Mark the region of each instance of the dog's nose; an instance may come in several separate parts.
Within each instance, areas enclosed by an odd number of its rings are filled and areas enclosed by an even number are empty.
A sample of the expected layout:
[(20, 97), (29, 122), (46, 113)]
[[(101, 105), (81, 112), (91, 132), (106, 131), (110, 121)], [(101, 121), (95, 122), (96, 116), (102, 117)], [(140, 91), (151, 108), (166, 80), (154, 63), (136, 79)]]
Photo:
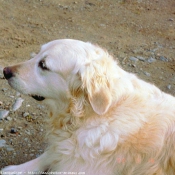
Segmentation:
[(5, 67), (3, 70), (4, 77), (8, 80), (9, 79), (13, 76), (13, 75), (12, 71), (10, 67)]

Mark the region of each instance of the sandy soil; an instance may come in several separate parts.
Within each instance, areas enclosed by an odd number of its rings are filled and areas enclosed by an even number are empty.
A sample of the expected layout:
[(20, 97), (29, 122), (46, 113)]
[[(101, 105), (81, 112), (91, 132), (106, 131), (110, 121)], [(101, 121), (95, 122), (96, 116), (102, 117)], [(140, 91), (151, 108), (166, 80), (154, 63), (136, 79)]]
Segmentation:
[[(29, 59), (33, 52), (38, 52), (41, 45), (51, 40), (63, 38), (71, 38), (96, 43), (105, 48), (116, 58), (118, 59), (122, 67), (126, 70), (135, 73), (140, 77), (147, 81), (154, 83), (164, 91), (175, 95), (175, 15), (175, 0), (79, 0), (0, 0), (0, 64), (2, 67), (20, 62)], [(45, 130), (44, 127), (44, 118), (47, 117), (46, 112), (46, 108), (29, 97), (21, 96), (25, 100), (21, 108), (15, 112), (10, 112), (9, 119), (0, 120), (0, 133), (1, 139), (5, 140), (8, 146), (0, 148), (0, 168), (10, 164), (18, 164), (34, 158), (43, 152), (45, 145), (43, 138)], [(11, 109), (12, 104), (19, 95), (9, 87), (4, 79), (0, 79), (0, 109)], [(23, 116), (23, 112), (29, 112), (28, 118)], [(10, 130), (15, 129), (14, 133)], [(132, 57), (136, 58), (134, 62)]]

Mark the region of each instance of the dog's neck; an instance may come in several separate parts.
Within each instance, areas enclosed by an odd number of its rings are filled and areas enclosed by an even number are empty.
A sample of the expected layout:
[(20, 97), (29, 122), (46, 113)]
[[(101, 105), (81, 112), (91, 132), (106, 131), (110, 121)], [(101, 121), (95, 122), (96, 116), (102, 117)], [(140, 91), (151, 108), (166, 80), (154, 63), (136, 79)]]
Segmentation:
[(46, 104), (49, 104), (49, 116), (47, 120), (47, 122), (50, 126), (52, 128), (64, 130), (66, 131), (67, 130), (72, 131), (79, 127), (86, 116), (84, 112), (84, 104), (86, 103), (82, 102), (81, 104), (83, 104), (81, 107), (80, 103), (76, 99), (72, 98), (71, 99), (67, 99), (64, 103), (59, 101), (53, 100), (48, 100), (47, 99)]

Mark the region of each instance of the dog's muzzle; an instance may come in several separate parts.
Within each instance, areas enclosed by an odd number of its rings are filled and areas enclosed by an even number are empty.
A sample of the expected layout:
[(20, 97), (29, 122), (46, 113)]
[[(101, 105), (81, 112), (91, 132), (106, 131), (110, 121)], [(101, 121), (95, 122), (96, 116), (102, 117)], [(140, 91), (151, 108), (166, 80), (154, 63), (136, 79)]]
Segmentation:
[[(5, 67), (3, 70), (4, 77), (8, 80), (14, 76), (14, 74), (11, 68), (9, 67)], [(39, 101), (43, 101), (45, 98), (45, 97), (38, 95), (29, 95), (32, 96), (35, 100)]]

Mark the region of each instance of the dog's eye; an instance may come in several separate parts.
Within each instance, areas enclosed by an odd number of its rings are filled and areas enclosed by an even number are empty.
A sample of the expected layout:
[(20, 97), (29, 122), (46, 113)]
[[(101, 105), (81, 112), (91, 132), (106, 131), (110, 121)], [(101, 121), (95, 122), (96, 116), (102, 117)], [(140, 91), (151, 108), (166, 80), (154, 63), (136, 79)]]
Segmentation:
[(45, 70), (49, 70), (46, 65), (45, 61), (43, 60), (41, 60), (38, 65), (41, 69)]

